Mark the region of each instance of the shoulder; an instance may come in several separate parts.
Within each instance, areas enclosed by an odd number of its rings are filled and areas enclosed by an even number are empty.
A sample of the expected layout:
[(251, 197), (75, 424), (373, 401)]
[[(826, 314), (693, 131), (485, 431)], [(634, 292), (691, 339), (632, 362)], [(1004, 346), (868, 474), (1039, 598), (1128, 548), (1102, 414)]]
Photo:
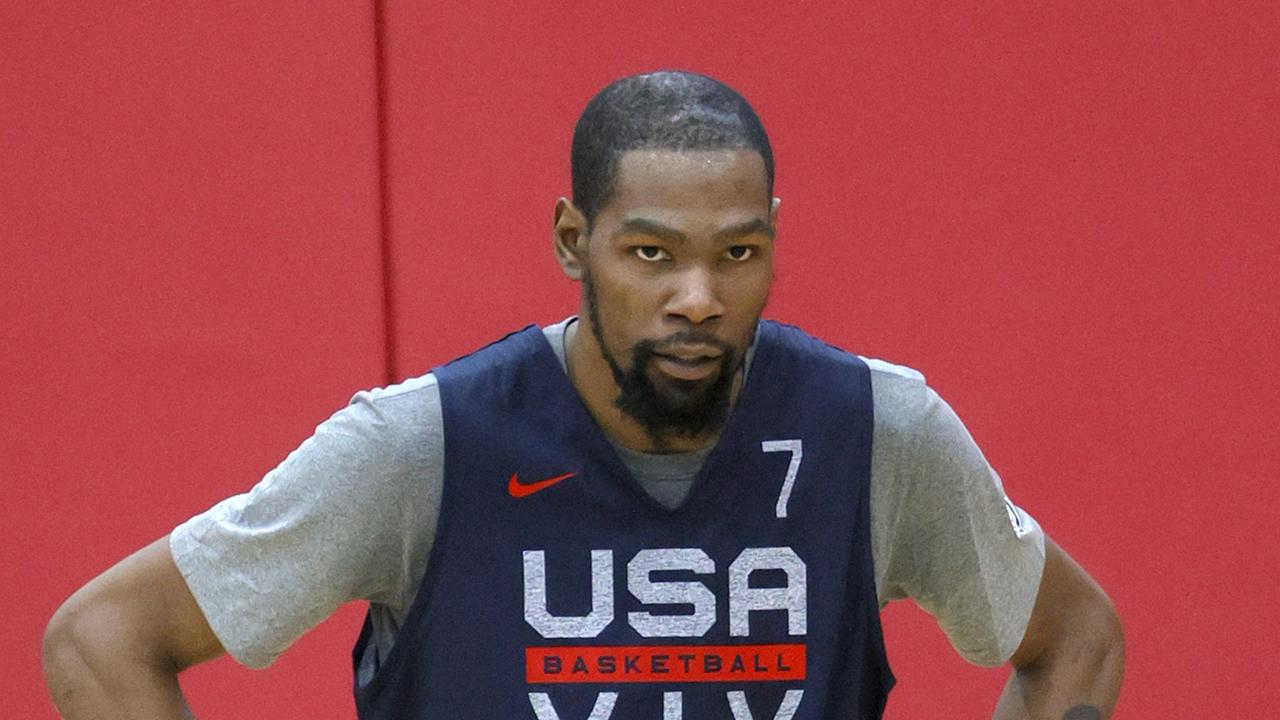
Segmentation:
[(953, 409), (926, 380), (922, 373), (912, 368), (873, 358), (864, 358), (871, 372), (876, 442), (881, 456), (894, 459), (894, 465), (904, 465), (917, 470), (928, 469), (930, 476), (938, 477), (944, 468), (951, 468), (962, 462), (975, 466), (987, 467), (967, 428)]
[(494, 373), (509, 374), (513, 371), (518, 372), (526, 360), (547, 346), (544, 331), (536, 325), (529, 325), (504, 336), (435, 368), (433, 373), (438, 380), (450, 385), (455, 379), (490, 375)]
[(770, 339), (773, 345), (795, 356), (803, 357), (806, 363), (816, 362), (829, 367), (865, 368), (870, 381), (877, 433), (882, 427), (905, 433), (918, 426), (921, 419), (939, 399), (937, 394), (927, 385), (924, 374), (912, 368), (880, 359), (856, 354), (840, 347), (828, 343), (797, 327), (774, 321), (764, 321), (762, 325), (763, 337)]
[(801, 328), (774, 320), (765, 320), (760, 323), (757, 345), (768, 345), (771, 352), (787, 357), (793, 361), (803, 363), (811, 367), (824, 365), (834, 367), (857, 368), (863, 364), (860, 357), (809, 333)]
[(368, 440), (412, 447), (419, 444), (428, 436), (439, 431), (441, 413), (439, 385), (434, 373), (428, 373), (396, 384), (359, 391), (353, 395), (347, 405), (317, 428), (317, 432), (335, 432)]
[(427, 375), (392, 385), (357, 392), (346, 405), (316, 427), (315, 431), (249, 491), (226, 499), (176, 528), (170, 536), (170, 550), (175, 562), (222, 643), (237, 660), (252, 667), (266, 666), (299, 636), (345, 602), (360, 599), (405, 608), (424, 564), (418, 549), (430, 543), (439, 504), (442, 446), (438, 392), (433, 376)]
[(351, 398), (346, 409), (356, 408), (360, 411), (397, 417), (414, 415), (433, 403), (438, 403), (439, 389), (435, 373), (427, 373), (416, 377), (412, 377), (395, 384), (358, 391)]
[(764, 321), (762, 325), (762, 339), (766, 339), (774, 349), (811, 369), (821, 369), (816, 376), (828, 378), (827, 371), (843, 376), (851, 372), (869, 379), (876, 431), (877, 443), (904, 441), (921, 431), (925, 419), (945, 403), (927, 383), (924, 375), (916, 369), (877, 358), (860, 355), (831, 344), (796, 327), (774, 321)]
[(862, 357), (870, 371), (874, 407), (877, 429), (894, 439), (904, 439), (919, 431), (925, 419), (941, 402), (941, 398), (927, 383), (925, 376), (919, 370), (877, 358)]
[(775, 349), (780, 348), (797, 356), (802, 356), (809, 360), (820, 360), (849, 367), (866, 367), (878, 401), (882, 395), (886, 400), (897, 402), (917, 400), (929, 391), (923, 373), (912, 368), (880, 359), (858, 354), (828, 342), (798, 327), (773, 320), (761, 321), (761, 340), (767, 340)]

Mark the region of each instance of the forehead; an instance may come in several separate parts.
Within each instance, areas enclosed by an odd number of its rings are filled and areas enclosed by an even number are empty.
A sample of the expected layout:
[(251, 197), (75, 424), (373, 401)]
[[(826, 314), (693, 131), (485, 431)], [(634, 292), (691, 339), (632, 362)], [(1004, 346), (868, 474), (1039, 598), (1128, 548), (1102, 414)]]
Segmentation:
[(604, 211), (615, 210), (624, 214), (648, 208), (653, 210), (674, 209), (702, 210), (749, 209), (753, 212), (767, 212), (770, 203), (765, 166), (762, 157), (756, 151), (731, 149), (708, 151), (638, 150), (625, 152), (619, 160), (613, 197)]

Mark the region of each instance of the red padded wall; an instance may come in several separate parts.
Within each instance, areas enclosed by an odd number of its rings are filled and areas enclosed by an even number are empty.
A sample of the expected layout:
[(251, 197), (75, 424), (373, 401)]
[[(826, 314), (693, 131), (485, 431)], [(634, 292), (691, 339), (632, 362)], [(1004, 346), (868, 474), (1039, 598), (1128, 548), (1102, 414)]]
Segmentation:
[[(713, 73), (741, 89), (761, 112), (775, 143), (782, 208), (778, 280), (769, 313), (857, 351), (917, 366), (962, 415), (1016, 498), (1105, 585), (1126, 619), (1130, 657), (1119, 717), (1245, 717), (1280, 700), (1268, 677), (1280, 598), (1267, 573), (1280, 563), (1273, 541), (1280, 384), (1268, 365), (1277, 355), (1280, 157), (1275, 139), (1280, 16), (1271, 4), (1027, 8), (1021, 3), (905, 3), (822, 8), (759, 2), (556, 8), (490, 3), (432, 4), (387, 1), (384, 5), (388, 208), (396, 337), (383, 338), (373, 7), (225, 3), (213, 8), (50, 2), (0, 9), (0, 361), (0, 472), (7, 519), (0, 531), (0, 600), (11, 630), (0, 658), (14, 717), (52, 717), (38, 673), (38, 638), (48, 616), (67, 594), (112, 562), (220, 498), (249, 486), (357, 389), (383, 382), (385, 341), (397, 376), (412, 375), (526, 322), (551, 322), (575, 310), (577, 289), (561, 277), (549, 251), (552, 203), (568, 190), (567, 149), (574, 119), (591, 93), (620, 73), (679, 66)], [(267, 670), (249, 673), (224, 658), (183, 678), (201, 717), (352, 717), (346, 655), (360, 610), (350, 607)], [(965, 666), (923, 613), (897, 602), (884, 613), (892, 661), (900, 678), (888, 717), (981, 717), (993, 701), (1004, 673)]]
[[(1241, 681), (1268, 666), (1280, 595), (1257, 575), (1280, 564), (1274, 544), (1262, 540), (1273, 519), (1271, 478), (1280, 467), (1272, 437), (1280, 415), (1272, 361), (1277, 355), (1277, 150), (1275, 138), (1278, 15), (1273, 5), (1123, 7), (968, 3), (810, 4), (659, 1), (640, 5), (388, 4), (390, 170), (401, 374), (414, 374), (524, 323), (556, 321), (576, 308), (576, 288), (560, 275), (550, 251), (552, 206), (568, 189), (568, 145), (575, 117), (592, 93), (617, 75), (664, 66), (715, 74), (741, 89), (760, 111), (775, 143), (781, 211), (778, 280), (768, 314), (801, 324), (839, 345), (920, 368), (966, 420), (1010, 490), (1111, 592), (1127, 623), (1130, 663), (1119, 717), (1219, 717), (1243, 714), (1277, 697), (1274, 684)], [(901, 681), (890, 702), (889, 717), (981, 717), (994, 702), (1005, 673), (966, 666), (924, 614), (901, 602), (885, 612), (891, 657)]]
[[(366, 6), (242, 2), (210, 3), (6, 3), (0, 13), (0, 329), (0, 473), (5, 521), (0, 526), (0, 583), (6, 631), (1, 652), (6, 717), (54, 717), (40, 674), (38, 644), (47, 619), (66, 595), (117, 560), (220, 498), (247, 489), (357, 389), (383, 383), (372, 11)], [(183, 681), (202, 717), (326, 717), (346, 700), (347, 652), (358, 621), (353, 608), (267, 673), (248, 673), (226, 658), (190, 673)], [(313, 677), (334, 678), (329, 694), (312, 692), (306, 683)]]

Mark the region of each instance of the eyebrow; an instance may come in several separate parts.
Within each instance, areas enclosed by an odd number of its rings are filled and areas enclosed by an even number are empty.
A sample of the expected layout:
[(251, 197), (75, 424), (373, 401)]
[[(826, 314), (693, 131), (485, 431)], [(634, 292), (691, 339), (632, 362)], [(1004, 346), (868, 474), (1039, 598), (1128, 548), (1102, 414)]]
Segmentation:
[[(632, 218), (622, 222), (618, 229), (613, 234), (613, 238), (631, 234), (641, 234), (648, 235), (671, 242), (683, 243), (688, 241), (688, 237), (678, 230), (654, 221), (642, 218)], [(753, 218), (744, 222), (729, 226), (718, 231), (713, 236), (713, 240), (720, 241), (758, 234), (762, 234), (773, 240), (775, 234), (774, 229), (765, 221), (759, 218)]]

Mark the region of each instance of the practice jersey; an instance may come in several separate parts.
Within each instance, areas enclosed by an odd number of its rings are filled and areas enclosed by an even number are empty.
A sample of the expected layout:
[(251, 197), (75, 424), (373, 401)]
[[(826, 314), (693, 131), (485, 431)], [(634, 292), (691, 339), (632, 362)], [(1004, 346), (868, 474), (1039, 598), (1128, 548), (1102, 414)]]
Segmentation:
[[(360, 718), (487, 718), (552, 720), (819, 719), (879, 717), (893, 680), (883, 650), (869, 536), (869, 479), (873, 420), (869, 370), (861, 360), (786, 326), (766, 321), (759, 326), (755, 359), (732, 412), (683, 505), (671, 510), (654, 501), (631, 476), (568, 380), (541, 330), (533, 326), (434, 371), (440, 386), (445, 438), (445, 474), (441, 515), (423, 583), (390, 654), (369, 683), (355, 688)], [(370, 635), (368, 622), (354, 652), (360, 658)]]

